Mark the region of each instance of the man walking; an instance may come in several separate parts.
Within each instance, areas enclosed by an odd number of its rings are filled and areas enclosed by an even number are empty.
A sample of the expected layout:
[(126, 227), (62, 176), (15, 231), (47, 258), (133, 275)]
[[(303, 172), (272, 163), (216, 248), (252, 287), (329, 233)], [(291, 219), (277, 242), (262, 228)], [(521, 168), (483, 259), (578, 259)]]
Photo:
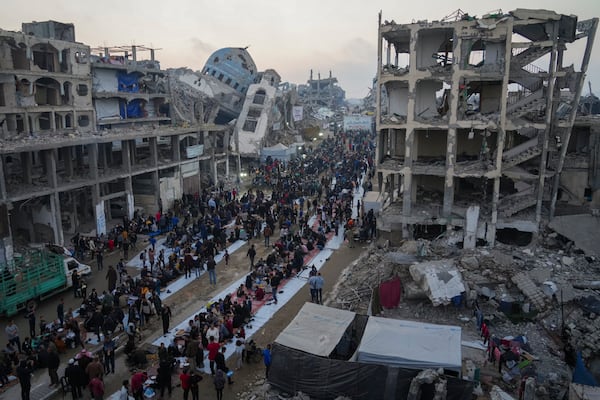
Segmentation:
[(47, 366), (48, 370), (48, 374), (50, 378), (51, 382), (49, 386), (51, 387), (59, 385), (58, 369), (60, 364), (60, 360), (56, 350), (52, 347), (48, 347)]
[(30, 400), (31, 380), (31, 375), (33, 372), (33, 360), (22, 360), (16, 370), (17, 377), (18, 377), (21, 388), (21, 400)]
[(106, 280), (107, 278), (108, 284), (108, 289), (109, 293), (111, 293), (115, 290), (117, 281), (117, 272), (113, 266), (109, 265), (107, 273), (105, 277)]
[(234, 383), (231, 378), (231, 374), (228, 374), (229, 370), (230, 369), (226, 366), (225, 357), (226, 348), (225, 346), (221, 347), (221, 351), (216, 354), (215, 359), (216, 368), (222, 371), (226, 374), (228, 382), (230, 385)]
[(251, 258), (250, 259), (250, 269), (251, 271), (254, 267), (254, 260), (256, 255), (256, 251), (255, 246), (253, 243), (247, 253), (247, 257)]
[(319, 304), (323, 304), (322, 297), (322, 291), (324, 284), (324, 280), (320, 272), (316, 275), (315, 283), (316, 295), (316, 302)]
[(270, 367), (271, 365), (271, 344), (268, 344), (266, 348), (263, 351), (263, 359), (266, 370), (265, 374), (265, 378), (268, 379)]
[(209, 274), (209, 283), (212, 284), (216, 285), (217, 284), (216, 273), (216, 263), (213, 256), (209, 256), (207, 261), (206, 262), (207, 270)]
[(271, 237), (273, 232), (272, 231), (271, 227), (267, 224), (263, 230), (264, 242), (265, 247), (268, 247), (270, 244), (270, 237)]
[(272, 290), (272, 297), (275, 304), (279, 303), (278, 302), (277, 295), (278, 287), (281, 282), (282, 277), (280, 276), (281, 272), (277, 270), (277, 272), (276, 270), (271, 278), (270, 283)]
[(11, 319), (8, 325), (6, 326), (5, 330), (8, 340), (9, 343), (17, 346), (19, 353), (21, 353), (21, 344), (19, 335), (19, 331), (18, 327), (15, 323), (14, 319)]

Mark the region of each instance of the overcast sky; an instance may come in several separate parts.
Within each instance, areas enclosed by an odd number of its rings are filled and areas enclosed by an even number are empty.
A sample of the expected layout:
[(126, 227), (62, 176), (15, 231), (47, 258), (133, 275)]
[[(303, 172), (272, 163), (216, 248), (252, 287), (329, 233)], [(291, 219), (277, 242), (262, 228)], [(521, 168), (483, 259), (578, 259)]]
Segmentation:
[[(5, 2), (0, 13), (0, 29), (19, 30), (22, 22), (53, 20), (75, 24), (76, 40), (92, 46), (144, 45), (162, 49), (156, 53), (163, 68), (184, 67), (200, 70), (213, 50), (225, 47), (248, 47), (259, 71), (271, 68), (277, 70), (285, 82), (306, 83), (311, 69), (325, 77), (331, 69), (349, 98), (365, 97), (376, 73), (378, 11), (383, 11), (383, 19), (394, 20), (398, 23), (408, 23), (418, 20), (439, 20), (459, 8), (471, 15), (479, 16), (499, 8), (506, 12), (520, 7), (550, 9), (560, 13), (577, 15), (581, 20), (600, 16), (600, 0), (574, 0), (482, 1), (462, 0), (447, 1), (357, 0), (177, 0), (164, 1), (148, 0), (142, 2), (122, 0), (23, 0)], [(600, 37), (596, 43), (588, 73), (594, 92), (600, 97)]]

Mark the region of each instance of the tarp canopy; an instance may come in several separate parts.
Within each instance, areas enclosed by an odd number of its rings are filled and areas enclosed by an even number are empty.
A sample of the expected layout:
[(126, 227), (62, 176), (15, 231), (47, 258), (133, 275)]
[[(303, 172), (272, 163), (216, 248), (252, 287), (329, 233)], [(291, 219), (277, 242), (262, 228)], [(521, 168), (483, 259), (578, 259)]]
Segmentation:
[(336, 347), (349, 326), (353, 321), (356, 313), (349, 311), (331, 308), (307, 302), (290, 323), (279, 335), (276, 340), (276, 343), (295, 349), (319, 356), (328, 357)]
[(265, 161), (268, 156), (270, 156), (274, 159), (278, 159), (282, 161), (289, 161), (291, 157), (296, 153), (296, 146), (288, 147), (281, 143), (275, 145), (270, 147), (265, 147), (260, 150), (260, 155), (261, 161)]
[(461, 328), (456, 326), (437, 325), (417, 322), (376, 317), (370, 316), (362, 339), (356, 353), (356, 361), (394, 366), (415, 369), (442, 368), (461, 372)]

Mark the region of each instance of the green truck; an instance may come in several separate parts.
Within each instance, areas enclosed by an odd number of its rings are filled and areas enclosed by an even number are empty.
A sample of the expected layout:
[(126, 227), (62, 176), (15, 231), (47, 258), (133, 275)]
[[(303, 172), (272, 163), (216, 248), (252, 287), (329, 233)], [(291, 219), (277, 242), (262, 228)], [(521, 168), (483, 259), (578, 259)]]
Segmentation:
[(26, 307), (29, 301), (45, 299), (72, 286), (72, 273), (76, 270), (83, 274), (89, 274), (92, 269), (88, 266), (80, 263), (72, 257), (68, 257), (41, 250), (34, 250), (14, 257), (10, 263), (0, 264), (0, 315), (12, 316)]

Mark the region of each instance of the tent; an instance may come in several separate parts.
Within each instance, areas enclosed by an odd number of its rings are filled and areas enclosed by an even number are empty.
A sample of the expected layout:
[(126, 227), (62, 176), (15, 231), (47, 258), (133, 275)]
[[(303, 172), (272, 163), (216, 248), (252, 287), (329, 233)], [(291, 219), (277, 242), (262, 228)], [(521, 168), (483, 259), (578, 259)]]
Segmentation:
[[(415, 351), (423, 355), (410, 362), (409, 353), (399, 354), (397, 346), (410, 331), (406, 326), (412, 322), (372, 317), (338, 309), (331, 308), (307, 302), (274, 342), (272, 349), (272, 361), (268, 380), (270, 384), (288, 393), (302, 392), (316, 399), (334, 399), (339, 396), (346, 396), (356, 400), (364, 400), (390, 398), (407, 398), (412, 380), (419, 372), (420, 365), (426, 368), (442, 367), (460, 371), (460, 328), (426, 324), (417, 324), (424, 341)], [(473, 383), (449, 376), (447, 380), (447, 400), (468, 400), (472, 398)], [(422, 384), (422, 400), (434, 399), (435, 384)], [(369, 356), (367, 362), (351, 361), (363, 346), (360, 339), (369, 341), (364, 345), (362, 356)], [(374, 330), (381, 324), (385, 329)], [(457, 350), (453, 352), (455, 343), (459, 344)], [(430, 339), (435, 337), (435, 344), (430, 343)], [(371, 333), (366, 332), (371, 323)], [(440, 353), (437, 357), (429, 352)], [(432, 346), (430, 350), (423, 346)]]
[(356, 313), (349, 311), (331, 308), (307, 302), (292, 321), (280, 334), (276, 339), (276, 343), (308, 353), (324, 357), (329, 357), (344, 335), (348, 328), (353, 323)]
[(368, 320), (362, 339), (355, 355), (356, 361), (368, 363), (383, 364), (404, 368), (415, 369), (442, 368), (460, 373), (462, 364), (461, 341), (461, 328), (456, 326), (447, 326), (370, 316)]
[(288, 147), (280, 143), (270, 147), (265, 147), (260, 150), (260, 158), (263, 163), (269, 155), (274, 159), (278, 159), (282, 161), (289, 161), (292, 157), (292, 156), (296, 154), (296, 146)]

